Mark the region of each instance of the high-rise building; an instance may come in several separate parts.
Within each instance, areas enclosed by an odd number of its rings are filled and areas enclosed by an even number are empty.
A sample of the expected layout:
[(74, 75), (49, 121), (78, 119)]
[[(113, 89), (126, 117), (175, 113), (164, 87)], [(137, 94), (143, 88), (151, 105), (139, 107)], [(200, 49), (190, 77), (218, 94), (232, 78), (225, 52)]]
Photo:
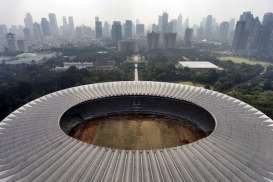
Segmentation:
[(48, 15), (49, 17), (50, 28), (52, 35), (57, 36), (59, 35), (59, 31), (56, 15), (53, 13), (51, 13)]
[(229, 31), (230, 33), (234, 31), (235, 27), (235, 19), (231, 19), (229, 22)]
[(25, 27), (29, 29), (30, 31), (31, 33), (33, 29), (33, 19), (31, 14), (29, 13), (27, 13), (24, 19)]
[(95, 29), (96, 37), (97, 39), (101, 39), (103, 36), (102, 22), (98, 20), (100, 19), (97, 17), (95, 19)]
[(224, 23), (223, 21), (220, 25), (219, 36), (219, 40), (224, 43), (228, 43), (229, 27), (229, 22), (224, 21)]
[(139, 36), (144, 36), (145, 32), (145, 25), (143, 24), (137, 24), (136, 27), (136, 35)]
[(36, 23), (35, 22), (33, 26), (33, 30), (34, 42), (37, 44), (41, 44), (43, 41), (43, 35), (40, 24)]
[(206, 19), (205, 28), (205, 35), (206, 39), (210, 40), (211, 38), (212, 40), (213, 34), (213, 17), (212, 15), (208, 15)]
[(185, 46), (190, 48), (191, 46), (192, 48), (193, 33), (194, 32), (192, 28), (187, 28), (185, 31), (184, 42)]
[(103, 31), (103, 36), (107, 38), (111, 37), (110, 36), (110, 26), (108, 22), (104, 22)]
[(123, 40), (118, 42), (118, 48), (119, 52), (121, 52), (129, 54), (133, 54), (137, 53), (138, 49), (137, 46), (137, 42), (135, 40), (129, 39), (131, 40), (127, 39), (129, 40)]
[(179, 14), (177, 21), (177, 29), (178, 37), (182, 38), (183, 36), (183, 18), (181, 14)]
[(164, 37), (164, 48), (167, 49), (174, 49), (176, 46), (176, 40), (177, 34), (175, 33), (165, 33), (163, 39)]
[(265, 13), (264, 15), (262, 24), (264, 25), (273, 24), (273, 13), (269, 12), (271, 13)]
[(177, 33), (177, 21), (178, 20), (174, 19), (170, 21), (168, 27), (168, 32), (171, 33)]
[(163, 24), (162, 20), (162, 16), (160, 16), (162, 15), (158, 16), (158, 31), (161, 32), (162, 32), (162, 24)]
[(152, 24), (152, 32), (159, 32), (159, 26), (155, 24)]
[(7, 29), (6, 25), (0, 25), (0, 52), (2, 52), (3, 51), (6, 44), (6, 39)]
[(246, 26), (246, 22), (244, 21), (238, 21), (236, 25), (234, 39), (233, 37), (232, 49), (235, 54), (240, 54), (244, 49), (245, 51), (247, 43)]
[(21, 52), (25, 52), (26, 51), (26, 47), (25, 40), (17, 40), (17, 46), (19, 51)]
[(74, 20), (72, 16), (69, 16), (68, 19), (69, 33), (72, 35), (74, 32), (75, 27), (74, 24)]
[(63, 18), (63, 24), (62, 31), (64, 32), (62, 32), (64, 36), (69, 36), (69, 27), (68, 23), (67, 18), (65, 15)]
[(112, 40), (115, 45), (118, 45), (118, 41), (122, 40), (122, 29), (121, 22), (119, 21), (114, 21), (112, 27), (111, 33), (112, 37)]
[[(254, 18), (253, 14), (250, 12), (245, 12), (240, 16), (240, 20), (237, 23), (234, 36), (233, 43), (233, 53), (240, 55), (247, 56), (266, 56), (272, 52), (272, 50), (270, 50), (270, 40), (272, 33), (272, 28), (273, 26), (269, 26), (263, 25), (260, 23), (259, 18)], [(266, 18), (265, 22), (267, 22), (270, 16), (270, 13)]]
[(41, 21), (41, 28), (44, 36), (46, 36), (46, 37), (51, 35), (50, 26), (50, 25), (47, 19), (46, 18), (42, 18)]
[(160, 36), (159, 33), (153, 32), (149, 33), (147, 35), (148, 46), (148, 50), (154, 50), (159, 48), (159, 40)]
[(23, 33), (24, 31), (24, 39), (27, 44), (30, 45), (32, 41), (31, 34), (30, 30), (28, 28), (24, 28)]
[(263, 22), (261, 27), (259, 39), (260, 39), (259, 49), (258, 54), (264, 57), (273, 56), (273, 13), (266, 13), (263, 18)]
[(130, 20), (126, 20), (126, 21), (124, 25), (124, 38), (127, 39), (132, 39), (133, 33), (133, 22)]
[(165, 11), (162, 16), (162, 29), (161, 27), (162, 33), (168, 33), (169, 22), (168, 21), (168, 15)]
[(11, 33), (9, 33), (6, 35), (7, 45), (7, 49), (8, 53), (12, 53), (11, 54), (16, 52), (16, 35)]

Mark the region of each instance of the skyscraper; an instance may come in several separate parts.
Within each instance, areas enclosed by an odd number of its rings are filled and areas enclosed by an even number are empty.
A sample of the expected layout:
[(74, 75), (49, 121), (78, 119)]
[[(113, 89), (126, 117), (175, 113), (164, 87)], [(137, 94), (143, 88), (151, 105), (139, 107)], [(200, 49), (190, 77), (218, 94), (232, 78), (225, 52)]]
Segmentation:
[(193, 31), (193, 29), (191, 28), (187, 28), (185, 31), (184, 42), (185, 46), (190, 48), (191, 46), (192, 48)]
[(245, 50), (247, 43), (246, 26), (246, 22), (244, 21), (238, 21), (236, 25), (235, 34), (233, 39), (232, 48), (232, 49), (235, 54), (239, 54), (243, 51), (241, 50)]
[(31, 14), (29, 13), (27, 13), (24, 19), (25, 27), (29, 29), (30, 31), (31, 33), (33, 29), (33, 19)]
[(175, 33), (165, 33), (163, 39), (164, 37), (164, 48), (167, 49), (174, 49), (176, 46), (176, 40), (177, 34)]
[(11, 33), (9, 33), (6, 35), (7, 43), (7, 49), (8, 53), (12, 54), (16, 52), (16, 35)]
[(1, 53), (4, 49), (4, 47), (6, 43), (6, 39), (7, 29), (6, 25), (0, 25), (0, 51)]
[(46, 18), (42, 18), (41, 21), (41, 26), (44, 37), (45, 35), (46, 37), (51, 35), (50, 26), (50, 25), (47, 19)]
[(97, 39), (101, 39), (103, 35), (102, 24), (101, 20), (100, 22), (98, 17), (97, 16), (95, 19), (95, 27), (96, 37)]
[(152, 50), (160, 48), (159, 47), (159, 40), (160, 36), (159, 33), (153, 32), (149, 33), (147, 35), (148, 46), (148, 50)]
[(229, 26), (229, 22), (223, 21), (225, 22), (223, 22), (220, 24), (219, 37), (220, 35), (219, 39), (221, 42), (226, 43), (228, 42)]
[(67, 21), (67, 17), (63, 16), (63, 27), (62, 28), (64, 37), (65, 36), (69, 36), (69, 26)]
[(143, 24), (137, 24), (136, 27), (136, 35), (139, 36), (143, 36), (145, 33), (145, 25)]
[(174, 19), (170, 21), (168, 27), (168, 32), (171, 33), (177, 33), (177, 23), (178, 23), (176, 19)]
[(162, 22), (163, 24), (162, 20), (162, 16), (160, 14), (158, 17), (158, 31), (161, 32), (162, 32)]
[(33, 26), (33, 30), (34, 42), (37, 44), (41, 44), (43, 40), (42, 32), (40, 24), (36, 23), (35, 22)]
[(111, 37), (110, 36), (110, 26), (108, 22), (104, 22), (103, 31), (103, 36), (107, 38)]
[(111, 36), (112, 34), (112, 39), (113, 43), (117, 46), (118, 44), (118, 40), (119, 42), (122, 38), (122, 29), (121, 22), (119, 21), (114, 21), (112, 27)]
[(72, 16), (69, 16), (68, 19), (69, 32), (71, 36), (74, 32), (75, 27), (74, 24), (74, 20)]
[(133, 22), (130, 20), (126, 20), (125, 24), (124, 25), (124, 38), (127, 39), (132, 39), (133, 31)]
[(49, 19), (50, 27), (52, 35), (57, 36), (59, 35), (59, 29), (58, 27), (56, 15), (53, 13), (51, 13), (47, 16), (49, 16)]
[(212, 15), (208, 15), (206, 19), (205, 28), (205, 35), (206, 39), (210, 40), (212, 38), (213, 28), (213, 19)]
[(168, 24), (169, 26), (168, 22), (169, 24), (168, 19), (168, 15), (165, 11), (162, 16), (162, 29), (161, 27), (162, 33), (168, 33), (168, 26), (169, 28)]
[(178, 37), (182, 38), (183, 34), (183, 18), (181, 14), (179, 14), (177, 21), (177, 29)]
[(258, 54), (264, 57), (267, 57), (271, 55), (273, 56), (273, 13), (266, 13), (263, 18), (263, 22), (261, 28), (259, 49)]
[(25, 52), (26, 50), (26, 45), (24, 40), (17, 40), (18, 51), (19, 50), (21, 52)]
[(29, 29), (28, 28), (24, 28), (23, 32), (24, 30), (24, 35), (25, 43), (29, 45), (30, 45), (32, 41), (31, 38), (31, 33)]

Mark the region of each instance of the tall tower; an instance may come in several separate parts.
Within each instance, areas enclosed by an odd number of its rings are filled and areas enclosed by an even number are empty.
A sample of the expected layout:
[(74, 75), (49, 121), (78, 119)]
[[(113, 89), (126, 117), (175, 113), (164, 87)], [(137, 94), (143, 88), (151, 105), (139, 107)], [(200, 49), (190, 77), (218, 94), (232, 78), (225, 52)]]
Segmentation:
[(162, 33), (168, 33), (168, 15), (165, 11), (162, 16), (162, 27), (161, 30), (162, 28)]
[(179, 14), (177, 21), (177, 29), (178, 37), (182, 38), (183, 36), (183, 18), (181, 14)]
[(16, 35), (11, 33), (8, 33), (6, 36), (8, 49), (8, 53), (15, 53), (16, 51)]
[(69, 16), (68, 19), (69, 33), (72, 35), (74, 32), (75, 27), (74, 24), (74, 20), (72, 16)]
[(112, 27), (112, 33), (111, 31), (112, 36), (112, 40), (115, 45), (118, 45), (118, 40), (119, 42), (122, 38), (122, 29), (121, 22), (119, 21), (114, 21)]
[(220, 25), (220, 37), (219, 37), (221, 42), (226, 43), (228, 42), (229, 26), (229, 22), (224, 21), (224, 23), (223, 21)]
[(131, 39), (132, 38), (133, 30), (133, 22), (130, 20), (126, 20), (125, 24), (124, 25), (124, 38), (127, 39)]
[(103, 37), (102, 22), (98, 20), (100, 19), (97, 17), (95, 19), (95, 27), (96, 37), (97, 39), (101, 39)]
[(147, 34), (148, 48), (150, 50), (158, 49), (159, 47), (159, 40), (160, 36), (159, 33), (152, 32)]
[(25, 27), (26, 28), (30, 30), (31, 33), (33, 29), (33, 19), (31, 14), (29, 13), (27, 13), (24, 19)]
[(40, 24), (36, 23), (35, 22), (33, 26), (33, 30), (34, 42), (37, 44), (41, 44), (43, 40), (42, 32)]
[(192, 47), (192, 43), (193, 35), (194, 30), (191, 28), (187, 28), (185, 31), (184, 42), (186, 47), (190, 47), (188, 48)]
[(50, 25), (47, 19), (46, 18), (42, 18), (41, 21), (41, 25), (42, 31), (44, 36), (50, 36), (51, 35), (50, 26)]
[(111, 37), (110, 36), (110, 26), (108, 22), (104, 22), (103, 31), (103, 36), (107, 38)]
[(50, 26), (51, 31), (54, 36), (58, 36), (59, 34), (59, 28), (58, 27), (56, 15), (53, 13), (51, 13), (47, 16), (49, 16), (49, 20)]

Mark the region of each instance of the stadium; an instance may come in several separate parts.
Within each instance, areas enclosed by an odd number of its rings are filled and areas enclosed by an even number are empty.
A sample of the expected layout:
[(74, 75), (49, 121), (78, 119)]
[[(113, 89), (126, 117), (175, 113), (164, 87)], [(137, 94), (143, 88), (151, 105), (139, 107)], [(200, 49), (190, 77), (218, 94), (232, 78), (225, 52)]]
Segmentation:
[[(0, 181), (23, 181), (27, 182), (32, 181), (69, 181), (73, 182), (78, 181), (134, 182), (187, 181), (273, 181), (273, 121), (255, 108), (239, 100), (217, 92), (197, 87), (171, 83), (140, 81), (128, 81), (126, 82), (111, 82), (86, 85), (63, 90), (45, 96), (28, 103), (12, 113), (0, 123)], [(121, 114), (143, 114), (176, 119), (179, 123), (182, 120), (191, 124), (191, 128), (201, 130), (205, 135), (192, 141), (176, 145), (140, 149), (136, 148), (131, 150), (120, 146), (105, 146), (84, 142), (70, 135), (71, 131), (76, 127), (96, 119), (115, 116)]]

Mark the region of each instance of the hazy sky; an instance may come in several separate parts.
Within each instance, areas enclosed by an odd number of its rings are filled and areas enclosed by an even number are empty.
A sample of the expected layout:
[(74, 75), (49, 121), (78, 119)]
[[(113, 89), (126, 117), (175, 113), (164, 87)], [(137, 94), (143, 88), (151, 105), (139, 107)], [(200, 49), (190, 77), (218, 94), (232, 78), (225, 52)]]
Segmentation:
[(137, 19), (144, 23), (150, 23), (157, 22), (157, 18), (163, 11), (167, 11), (171, 18), (176, 18), (179, 13), (183, 14), (183, 18), (190, 17), (190, 24), (199, 23), (202, 17), (204, 17), (210, 14), (214, 15), (218, 21), (227, 20), (231, 19), (233, 17), (237, 19), (242, 12), (247, 10), (252, 12), (257, 16), (262, 17), (265, 12), (273, 12), (273, 0), (0, 0), (0, 24), (23, 24), (23, 19), (26, 12), (30, 12), (33, 16), (35, 21), (40, 21), (40, 17), (47, 17), (48, 13), (53, 12), (57, 14), (60, 23), (62, 16), (67, 16), (71, 15), (74, 16), (75, 25), (84, 24), (90, 25), (94, 23), (94, 17), (99, 16), (101, 20), (106, 20), (110, 21), (114, 20)]

